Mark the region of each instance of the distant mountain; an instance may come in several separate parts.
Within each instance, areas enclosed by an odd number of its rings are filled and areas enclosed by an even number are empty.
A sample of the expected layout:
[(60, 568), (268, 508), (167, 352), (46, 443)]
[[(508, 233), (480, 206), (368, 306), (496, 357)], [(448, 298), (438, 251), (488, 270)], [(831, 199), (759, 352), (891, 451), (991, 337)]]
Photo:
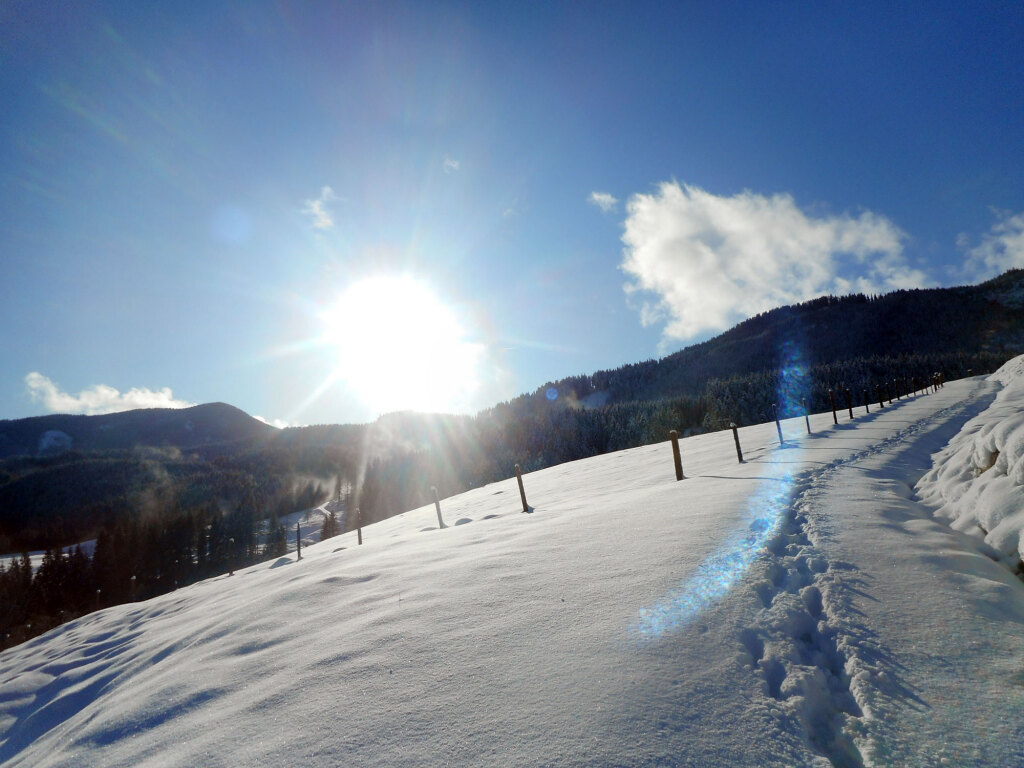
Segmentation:
[(181, 409), (142, 409), (103, 415), (52, 415), (0, 421), (0, 458), (19, 455), (38, 456), (56, 455), (68, 451), (89, 452), (134, 449), (139, 447), (190, 449), (214, 445), (270, 438), (280, 430), (252, 417), (239, 409), (224, 403), (212, 403)]

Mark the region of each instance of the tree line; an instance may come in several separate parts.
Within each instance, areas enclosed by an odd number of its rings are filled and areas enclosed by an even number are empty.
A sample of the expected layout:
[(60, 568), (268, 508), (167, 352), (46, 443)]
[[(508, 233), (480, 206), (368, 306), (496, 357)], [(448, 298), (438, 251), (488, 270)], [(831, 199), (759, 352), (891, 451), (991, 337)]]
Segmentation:
[(38, 568), (34, 570), (27, 552), (5, 566), (0, 563), (0, 646), (11, 645), (51, 629), (61, 623), (100, 608), (157, 596), (197, 581), (230, 572), (261, 561), (282, 556), (287, 552), (287, 533), (273, 512), (267, 519), (253, 492), (235, 508), (224, 514), (214, 503), (185, 511), (176, 508), (147, 520), (126, 518), (101, 529), (91, 556), (79, 545), (67, 549), (57, 546), (47, 549)]

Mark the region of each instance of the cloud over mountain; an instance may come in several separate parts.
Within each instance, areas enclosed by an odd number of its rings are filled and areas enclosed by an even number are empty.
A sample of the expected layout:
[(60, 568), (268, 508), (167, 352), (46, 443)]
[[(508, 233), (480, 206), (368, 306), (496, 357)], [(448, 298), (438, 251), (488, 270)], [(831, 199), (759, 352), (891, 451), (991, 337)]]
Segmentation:
[(632, 280), (624, 286), (640, 313), (644, 325), (664, 323), (663, 341), (686, 340), (703, 333), (722, 330), (740, 320), (776, 306), (800, 302), (828, 293), (880, 292), (928, 285), (926, 274), (911, 266), (902, 254), (906, 234), (888, 218), (867, 210), (854, 217), (848, 214), (816, 216), (800, 209), (790, 194), (762, 195), (747, 191), (731, 197), (714, 195), (700, 188), (672, 181), (662, 183), (653, 194), (634, 194), (627, 203), (622, 269)]
[(958, 243), (965, 252), (967, 257), (964, 266), (965, 278), (974, 281), (987, 279), (1013, 268), (1024, 268), (1024, 212), (1013, 215), (1008, 212), (997, 212), (999, 219), (977, 245), (971, 246), (969, 237), (965, 234), (961, 234)]
[(174, 398), (172, 390), (167, 386), (156, 391), (146, 388), (132, 388), (126, 392), (121, 392), (115, 388), (104, 384), (96, 385), (73, 394), (62, 391), (56, 383), (39, 372), (31, 372), (24, 379), (32, 400), (41, 404), (51, 413), (94, 415), (118, 412), (142, 408), (186, 408), (196, 404)]

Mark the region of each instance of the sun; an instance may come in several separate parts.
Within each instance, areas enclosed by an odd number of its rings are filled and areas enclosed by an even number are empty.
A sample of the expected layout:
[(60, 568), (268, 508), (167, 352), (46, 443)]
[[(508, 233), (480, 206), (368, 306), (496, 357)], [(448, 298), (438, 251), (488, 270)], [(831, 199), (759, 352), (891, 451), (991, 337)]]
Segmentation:
[(323, 314), (324, 340), (337, 351), (338, 361), (336, 373), (363, 402), (379, 414), (400, 410), (447, 412), (465, 410), (471, 397), (479, 386), (479, 367), (485, 346), (471, 340), (453, 309), (436, 297), (427, 285), (410, 275), (368, 277), (350, 285), (334, 306)]

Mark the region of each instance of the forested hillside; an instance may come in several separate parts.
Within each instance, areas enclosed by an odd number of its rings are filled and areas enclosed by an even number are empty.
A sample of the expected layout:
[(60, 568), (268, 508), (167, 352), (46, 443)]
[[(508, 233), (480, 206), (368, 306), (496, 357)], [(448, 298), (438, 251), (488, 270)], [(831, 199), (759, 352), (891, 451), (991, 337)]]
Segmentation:
[(1013, 270), (978, 286), (900, 291), (880, 296), (826, 296), (801, 304), (778, 308), (749, 319), (717, 337), (665, 357), (548, 383), (535, 393), (541, 397), (551, 387), (582, 400), (590, 397), (609, 403), (701, 394), (707, 381), (784, 368), (795, 349), (805, 365), (812, 366), (850, 360), (958, 353), (991, 353), (1005, 360), (1008, 352), (1024, 348), (1024, 309), (1024, 270)]

